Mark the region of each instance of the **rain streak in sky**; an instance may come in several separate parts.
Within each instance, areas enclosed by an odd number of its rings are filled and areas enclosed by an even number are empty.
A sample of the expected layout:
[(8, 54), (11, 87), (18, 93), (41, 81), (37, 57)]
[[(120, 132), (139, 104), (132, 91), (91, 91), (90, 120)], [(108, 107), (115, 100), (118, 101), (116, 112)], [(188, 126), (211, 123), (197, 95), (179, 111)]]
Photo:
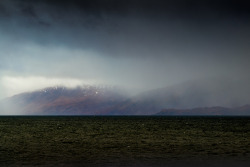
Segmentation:
[(175, 85), (191, 81), (202, 81), (219, 82), (222, 86), (232, 82), (236, 85), (232, 88), (237, 90), (240, 84), (241, 93), (249, 91), (250, 51), (250, 15), (249, 4), (242, 0), (192, 0), (188, 1), (184, 0), (146, 0), (142, 1), (136, 0), (87, 0), (83, 1), (77, 0), (0, 0), (0, 99), (22, 92), (55, 85), (74, 86), (84, 84), (104, 84), (117, 85), (125, 88), (133, 94), (142, 91)]

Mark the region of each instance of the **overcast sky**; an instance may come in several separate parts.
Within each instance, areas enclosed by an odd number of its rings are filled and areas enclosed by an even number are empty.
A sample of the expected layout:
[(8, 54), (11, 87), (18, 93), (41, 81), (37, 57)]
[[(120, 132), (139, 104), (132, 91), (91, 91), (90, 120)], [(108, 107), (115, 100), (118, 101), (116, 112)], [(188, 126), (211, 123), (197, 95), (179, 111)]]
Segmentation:
[(249, 81), (250, 61), (250, 15), (249, 4), (242, 0), (139, 0), (32, 0), (0, 0), (0, 99), (18, 93), (55, 85), (61, 85), (72, 86), (84, 84), (109, 84), (123, 86), (133, 91), (139, 91), (174, 85), (190, 80), (224, 77), (231, 78), (239, 78), (241, 82)]

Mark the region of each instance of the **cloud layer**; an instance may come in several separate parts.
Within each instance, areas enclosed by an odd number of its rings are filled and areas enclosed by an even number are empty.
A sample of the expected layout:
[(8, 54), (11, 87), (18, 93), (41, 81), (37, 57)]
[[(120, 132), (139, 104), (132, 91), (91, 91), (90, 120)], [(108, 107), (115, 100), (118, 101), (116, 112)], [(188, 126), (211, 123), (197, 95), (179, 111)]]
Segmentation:
[(163, 1), (159, 0), (153, 1), (149, 0), (141, 1), (88, 0), (84, 1), (75, 0), (71, 1), (39, 0), (35, 1), (27, 0), (1, 0), (0, 5), (0, 82), (1, 98), (14, 93), (8, 86), (7, 78), (19, 79), (16, 89), (25, 91), (23, 83), (23, 77), (32, 89), (45, 86), (29, 78), (45, 78), (50, 84), (56, 79), (63, 83), (69, 80), (77, 80), (83, 83), (87, 81), (125, 86), (134, 92), (172, 85), (190, 80), (218, 77), (238, 78), (239, 82), (245, 82), (249, 81), (248, 73), (250, 65), (249, 55), (250, 51), (250, 19), (249, 4), (244, 1), (220, 1), (177, 0)]

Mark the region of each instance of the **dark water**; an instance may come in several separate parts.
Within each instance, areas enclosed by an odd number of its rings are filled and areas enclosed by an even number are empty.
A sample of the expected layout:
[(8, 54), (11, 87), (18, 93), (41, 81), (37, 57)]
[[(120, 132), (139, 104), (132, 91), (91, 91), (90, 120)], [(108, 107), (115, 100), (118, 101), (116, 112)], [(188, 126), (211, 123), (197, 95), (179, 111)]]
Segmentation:
[(49, 116), (2, 116), (0, 119), (0, 166), (102, 166), (143, 166), (147, 167), (162, 166), (216, 166), (250, 166), (250, 117), (192, 117), (128, 116)]

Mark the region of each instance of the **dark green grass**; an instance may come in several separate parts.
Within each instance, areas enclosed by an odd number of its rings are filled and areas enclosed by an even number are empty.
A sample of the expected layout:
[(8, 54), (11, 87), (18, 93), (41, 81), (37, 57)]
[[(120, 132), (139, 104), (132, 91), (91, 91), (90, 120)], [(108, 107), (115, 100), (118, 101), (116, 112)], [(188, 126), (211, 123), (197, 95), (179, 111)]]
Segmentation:
[(185, 164), (192, 162), (202, 163), (205, 162), (223, 162), (229, 160), (233, 162), (243, 162), (248, 165), (250, 161), (250, 117), (146, 117), (110, 117), (106, 116), (94, 117), (18, 117), (10, 116), (8, 117), (0, 117), (0, 166), (95, 166), (164, 166), (176, 162), (185, 162)]

